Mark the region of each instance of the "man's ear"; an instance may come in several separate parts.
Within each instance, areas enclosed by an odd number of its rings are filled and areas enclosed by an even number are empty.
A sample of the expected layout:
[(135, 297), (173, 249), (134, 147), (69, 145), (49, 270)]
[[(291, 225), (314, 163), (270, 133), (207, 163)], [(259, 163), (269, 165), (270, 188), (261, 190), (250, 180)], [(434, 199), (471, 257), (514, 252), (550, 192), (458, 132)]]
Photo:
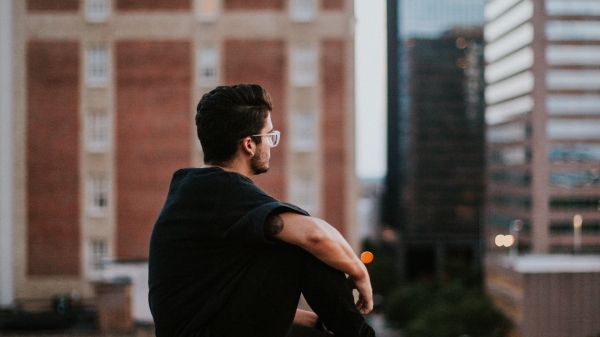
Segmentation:
[(252, 141), (251, 137), (247, 137), (242, 140), (242, 141), (240, 145), (241, 147), (242, 153), (252, 156), (253, 156), (256, 151), (256, 144)]

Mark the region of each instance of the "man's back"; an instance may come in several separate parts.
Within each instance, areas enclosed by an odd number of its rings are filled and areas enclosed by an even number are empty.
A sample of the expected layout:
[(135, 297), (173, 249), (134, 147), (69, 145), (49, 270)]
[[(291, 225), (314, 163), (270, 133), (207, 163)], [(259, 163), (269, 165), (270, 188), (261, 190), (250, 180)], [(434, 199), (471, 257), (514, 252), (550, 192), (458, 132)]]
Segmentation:
[(267, 247), (278, 243), (265, 237), (263, 228), (266, 217), (274, 211), (291, 211), (306, 214), (303, 210), (280, 202), (265, 193), (244, 176), (212, 167), (196, 169), (183, 169), (175, 172), (165, 204), (157, 220), (151, 237), (149, 264), (150, 306), (155, 320), (158, 336), (170, 336), (198, 334), (204, 330), (207, 324), (223, 306), (258, 254)]
[[(311, 217), (301, 209), (278, 201), (259, 189), (249, 178), (269, 171), (271, 150), (278, 145), (280, 137), (271, 120), (272, 101), (265, 89), (255, 84), (240, 84), (232, 86), (220, 86), (203, 95), (197, 106), (195, 119), (198, 137), (202, 146), (205, 166), (199, 169), (182, 169), (174, 174), (167, 199), (154, 227), (150, 247), (149, 301), (158, 336), (240, 336), (285, 337), (293, 323), (309, 328), (318, 335), (325, 326), (338, 336), (371, 337), (375, 335), (362, 316), (373, 309), (371, 284), (366, 268), (339, 231), (323, 220)], [(301, 292), (315, 313), (296, 309)], [(356, 304), (345, 274), (349, 275), (360, 296)]]

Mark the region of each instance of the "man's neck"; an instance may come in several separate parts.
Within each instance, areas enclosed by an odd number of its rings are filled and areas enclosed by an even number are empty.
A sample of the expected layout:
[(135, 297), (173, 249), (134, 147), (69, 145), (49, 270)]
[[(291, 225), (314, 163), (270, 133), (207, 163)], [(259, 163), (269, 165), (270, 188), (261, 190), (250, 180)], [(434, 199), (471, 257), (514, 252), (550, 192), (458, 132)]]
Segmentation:
[(230, 162), (221, 164), (207, 163), (201, 167), (218, 167), (226, 171), (233, 172), (243, 175), (249, 178), (253, 175), (251, 169), (245, 163), (238, 160), (233, 160)]

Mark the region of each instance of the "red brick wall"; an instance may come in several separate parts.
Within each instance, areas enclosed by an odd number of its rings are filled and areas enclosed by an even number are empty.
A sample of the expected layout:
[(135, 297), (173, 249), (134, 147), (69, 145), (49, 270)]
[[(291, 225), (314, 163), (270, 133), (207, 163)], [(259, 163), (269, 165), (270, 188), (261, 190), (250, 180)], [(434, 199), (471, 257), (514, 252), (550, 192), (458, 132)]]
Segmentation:
[(225, 10), (283, 10), (285, 7), (285, 0), (251, 0), (224, 0), (224, 6)]
[(79, 0), (27, 0), (27, 9), (30, 11), (77, 11), (79, 8)]
[(79, 64), (80, 66), (78, 43), (70, 42), (30, 41), (27, 46), (27, 217), (27, 274), (34, 276), (79, 275), (80, 249), (79, 212)]
[(346, 0), (321, 0), (321, 8), (325, 10), (340, 10), (344, 9), (345, 1)]
[(128, 11), (131, 10), (191, 10), (191, 0), (116, 0), (115, 8), (118, 10)]
[(116, 148), (117, 236), (117, 256), (121, 259), (140, 259), (147, 258), (149, 239), (152, 228), (165, 199), (172, 174), (176, 169), (191, 166), (190, 150), (190, 125), (193, 121), (190, 104), (191, 94), (191, 51), (189, 42), (167, 41), (119, 41), (116, 45), (116, 113), (117, 123)]
[(323, 89), (323, 122), (322, 127), (324, 158), (324, 219), (344, 234), (346, 219), (345, 215), (346, 175), (346, 150), (345, 141), (346, 107), (344, 103), (346, 99), (345, 89), (346, 85), (345, 66), (345, 46), (343, 41), (327, 40), (322, 42), (321, 71), (321, 77)]
[(287, 141), (286, 125), (285, 98), (286, 69), (285, 44), (280, 40), (227, 40), (225, 43), (223, 64), (225, 71), (224, 79), (226, 84), (253, 83), (259, 84), (267, 90), (272, 97), (274, 108), (271, 116), (275, 129), (280, 130), (282, 134), (280, 145), (271, 150), (270, 170), (266, 173), (252, 178), (260, 187), (276, 198), (283, 200), (285, 196), (285, 170), (284, 153)]

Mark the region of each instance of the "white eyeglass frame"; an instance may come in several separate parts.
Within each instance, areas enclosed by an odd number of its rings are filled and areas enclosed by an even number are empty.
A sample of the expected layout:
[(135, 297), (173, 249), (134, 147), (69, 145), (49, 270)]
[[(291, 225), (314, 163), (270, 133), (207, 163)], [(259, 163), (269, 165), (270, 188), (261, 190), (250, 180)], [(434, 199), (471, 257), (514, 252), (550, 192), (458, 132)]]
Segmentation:
[(275, 130), (265, 134), (260, 134), (250, 135), (250, 137), (263, 137), (268, 136), (269, 142), (271, 147), (275, 147), (279, 144), (280, 138), (280, 131), (277, 131)]

